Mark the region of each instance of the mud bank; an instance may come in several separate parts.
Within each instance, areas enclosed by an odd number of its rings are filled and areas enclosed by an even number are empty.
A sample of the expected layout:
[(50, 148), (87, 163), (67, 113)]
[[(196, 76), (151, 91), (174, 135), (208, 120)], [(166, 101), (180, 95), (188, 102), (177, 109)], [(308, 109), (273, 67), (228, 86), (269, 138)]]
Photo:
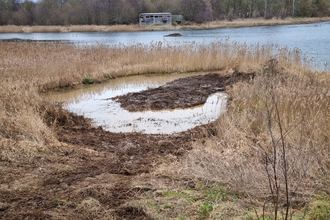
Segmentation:
[(229, 86), (239, 81), (248, 80), (254, 77), (254, 73), (245, 74), (245, 73), (236, 72), (231, 76), (223, 76), (216, 73), (212, 73), (204, 75), (187, 77), (175, 80), (157, 88), (149, 89), (141, 92), (131, 93), (121, 96), (114, 97), (113, 99), (121, 103), (121, 107), (133, 112), (135, 111), (158, 110), (166, 109), (185, 108), (196, 106), (202, 104), (204, 104), (210, 94), (220, 91), (224, 91), (226, 86)]

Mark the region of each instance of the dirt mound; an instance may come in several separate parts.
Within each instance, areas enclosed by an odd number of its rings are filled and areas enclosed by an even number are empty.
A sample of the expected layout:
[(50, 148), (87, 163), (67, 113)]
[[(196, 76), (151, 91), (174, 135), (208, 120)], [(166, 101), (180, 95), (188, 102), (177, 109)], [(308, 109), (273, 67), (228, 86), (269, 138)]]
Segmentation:
[(165, 37), (180, 37), (183, 35), (179, 33), (172, 33), (164, 36)]
[(121, 107), (131, 111), (161, 110), (165, 109), (186, 108), (191, 107), (205, 103), (209, 95), (219, 91), (224, 91), (226, 86), (229, 86), (236, 82), (249, 79), (255, 76), (253, 73), (248, 74), (244, 73), (236, 72), (231, 76), (222, 76), (216, 73), (212, 73), (205, 75), (193, 76), (176, 80), (175, 80), (157, 88), (149, 89), (141, 92), (133, 93), (129, 93), (125, 95), (114, 97), (113, 99), (121, 103)]

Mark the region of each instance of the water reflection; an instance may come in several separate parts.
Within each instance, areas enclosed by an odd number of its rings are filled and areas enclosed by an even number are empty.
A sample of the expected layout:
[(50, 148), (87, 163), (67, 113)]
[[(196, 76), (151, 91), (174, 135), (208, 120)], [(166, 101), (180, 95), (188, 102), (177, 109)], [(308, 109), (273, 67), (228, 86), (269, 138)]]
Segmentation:
[[(226, 95), (222, 93), (216, 93), (209, 97), (205, 104), (194, 108), (169, 110), (137, 112), (132, 113), (120, 108), (119, 103), (113, 101), (101, 103), (98, 103), (99, 109), (98, 107), (99, 113), (92, 118), (98, 125), (102, 125), (106, 130), (114, 132), (139, 132), (151, 134), (159, 134), (157, 133), (168, 134), (184, 131), (193, 128), (198, 125), (209, 123), (216, 120), (225, 109), (226, 103)], [(89, 112), (93, 114), (93, 111)]]
[(125, 94), (131, 92), (141, 91), (150, 88), (157, 87), (175, 79), (193, 75), (191, 74), (175, 74), (173, 75), (143, 76), (136, 76), (128, 77), (112, 80), (106, 84), (82, 88), (78, 90), (62, 93), (49, 94), (48, 97), (54, 100), (64, 102), (65, 108), (72, 112), (79, 114), (92, 119), (97, 126), (101, 126), (105, 129), (112, 132), (139, 132), (151, 134), (170, 134), (187, 130), (199, 125), (206, 124), (216, 120), (225, 110), (227, 97), (224, 93), (217, 93), (210, 96), (204, 105), (198, 106), (192, 108), (157, 111), (133, 112), (133, 113), (121, 108), (119, 103), (110, 99), (116, 96)]

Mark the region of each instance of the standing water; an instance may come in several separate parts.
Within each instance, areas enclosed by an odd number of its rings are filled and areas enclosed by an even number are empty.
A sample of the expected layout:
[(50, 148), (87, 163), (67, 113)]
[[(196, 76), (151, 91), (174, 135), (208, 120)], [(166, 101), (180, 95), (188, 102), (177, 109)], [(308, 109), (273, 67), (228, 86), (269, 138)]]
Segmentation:
[(217, 119), (221, 113), (225, 112), (227, 98), (224, 93), (215, 93), (208, 98), (205, 104), (191, 108), (154, 111), (134, 112), (130, 112), (120, 107), (120, 104), (112, 99), (117, 96), (126, 94), (130, 92), (137, 92), (151, 88), (157, 87), (173, 80), (184, 77), (190, 76), (193, 74), (174, 74), (170, 75), (132, 76), (130, 77), (120, 78), (112, 80), (108, 83), (99, 85), (95, 85), (78, 90), (61, 93), (48, 94), (50, 98), (57, 101), (64, 102), (65, 108), (72, 112), (92, 119), (96, 126), (101, 126), (106, 130), (113, 132), (138, 132), (150, 134), (169, 134), (188, 130), (199, 125), (207, 124)]

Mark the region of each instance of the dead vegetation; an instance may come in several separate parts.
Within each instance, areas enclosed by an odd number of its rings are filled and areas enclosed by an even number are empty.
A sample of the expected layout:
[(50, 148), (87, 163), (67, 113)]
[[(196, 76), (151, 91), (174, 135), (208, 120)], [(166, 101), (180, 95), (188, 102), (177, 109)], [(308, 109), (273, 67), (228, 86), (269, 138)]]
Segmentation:
[[(313, 72), (308, 69), (299, 52), (268, 45), (250, 47), (224, 41), (205, 46), (194, 44), (178, 46), (169, 45), (162, 42), (145, 45), (126, 46), (120, 45), (110, 49), (103, 45), (89, 46), (68, 45), (64, 43), (0, 42), (0, 176), (0, 217), (6, 219), (128, 219), (133, 217), (143, 219), (153, 218), (160, 219), (257, 219), (273, 219), (284, 216), (289, 206), (288, 216), (293, 218), (322, 219), (329, 217), (330, 149), (329, 133), (330, 127), (330, 77), (328, 72)], [(62, 109), (61, 105), (42, 98), (41, 93), (50, 89), (67, 88), (80, 84), (88, 77), (94, 82), (102, 82), (117, 77), (146, 73), (169, 73), (194, 71), (215, 71), (230, 75), (236, 72), (256, 72), (253, 81), (237, 83), (225, 89), (230, 98), (227, 113), (213, 124), (171, 136), (131, 134), (113, 134), (91, 126), (89, 120), (71, 114)], [(149, 57), (148, 62), (144, 62), (143, 56)]]
[(55, 26), (42, 26), (38, 25), (34, 26), (27, 26), (25, 25), (21, 26), (9, 25), (0, 26), (0, 33), (45, 33), (68, 32), (109, 32), (132, 31), (171, 30), (192, 29), (211, 29), (229, 27), (237, 27), (266, 26), (279, 25), (294, 24), (302, 24), (320, 22), (329, 21), (329, 17), (308, 17), (306, 18), (295, 18), (277, 19), (275, 18), (266, 20), (262, 18), (241, 19), (231, 20), (233, 21), (224, 20), (205, 22), (200, 24), (196, 24), (191, 22), (186, 22), (182, 25), (164, 26), (160, 25), (152, 26), (140, 26), (136, 24), (124, 25), (77, 25)]
[[(232, 98), (226, 114), (218, 120), (217, 134), (205, 141), (196, 143), (183, 160), (160, 169), (157, 173), (166, 173), (171, 176), (179, 176), (203, 178), (221, 183), (245, 198), (254, 210), (250, 213), (243, 213), (251, 215), (258, 219), (288, 219), (297, 218), (314, 219), (307, 216), (313, 216), (317, 210), (312, 210), (308, 207), (315, 202), (315, 195), (321, 192), (327, 195), (325, 200), (329, 202), (329, 159), (328, 154), (329, 146), (329, 116), (330, 102), (329, 77), (328, 73), (296, 72), (288, 72), (275, 69), (277, 71), (260, 73), (251, 84), (239, 83), (234, 85), (228, 92)], [(327, 219), (330, 211), (326, 211), (315, 219)], [(319, 209), (329, 210), (329, 206), (323, 206)], [(258, 204), (260, 208), (254, 208)], [(244, 214), (239, 212), (238, 216)]]

